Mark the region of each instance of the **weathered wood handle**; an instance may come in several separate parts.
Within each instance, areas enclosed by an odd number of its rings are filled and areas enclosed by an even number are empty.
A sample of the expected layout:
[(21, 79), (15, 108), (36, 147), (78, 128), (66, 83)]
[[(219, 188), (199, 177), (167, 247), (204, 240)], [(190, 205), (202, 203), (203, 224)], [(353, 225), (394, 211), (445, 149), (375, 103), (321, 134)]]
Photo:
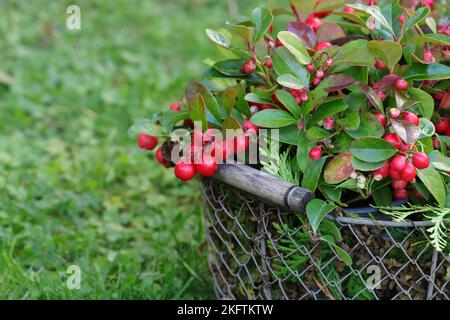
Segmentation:
[(314, 193), (307, 189), (294, 185), (289, 182), (261, 171), (257, 170), (246, 165), (234, 163), (232, 164), (227, 163), (220, 165), (213, 178), (223, 182), (232, 186), (250, 193), (276, 205), (299, 212), (304, 212), (308, 202), (314, 198)]

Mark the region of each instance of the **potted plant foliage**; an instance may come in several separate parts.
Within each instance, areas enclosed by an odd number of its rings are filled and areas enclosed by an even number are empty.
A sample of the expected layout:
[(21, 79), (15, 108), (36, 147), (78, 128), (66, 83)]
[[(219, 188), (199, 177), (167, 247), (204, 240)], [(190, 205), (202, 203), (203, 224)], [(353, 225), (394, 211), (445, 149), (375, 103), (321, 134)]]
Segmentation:
[[(394, 0), (347, 2), (331, 0), (280, 1), (279, 7), (258, 7), (250, 15), (231, 18), (223, 29), (207, 29), (205, 33), (225, 58), (218, 61), (207, 60), (209, 68), (203, 81), (189, 84), (182, 100), (149, 119), (137, 122), (130, 130), (130, 134), (137, 134), (140, 148), (156, 151), (155, 157), (165, 168), (174, 167), (175, 176), (184, 181), (201, 175), (204, 188), (207, 230), (211, 253), (211, 266), (218, 296), (230, 298), (345, 298), (364, 299), (387, 298), (449, 298), (449, 283), (450, 161), (448, 154), (450, 143), (450, 67), (450, 25), (447, 18), (438, 14), (448, 10), (447, 4), (433, 1)], [(285, 210), (274, 201), (269, 205), (252, 195), (260, 196), (260, 189), (277, 188), (277, 182), (266, 176), (257, 176), (258, 188), (247, 182), (239, 184), (248, 194), (241, 192), (217, 171), (232, 165), (220, 164), (222, 160), (248, 159), (249, 147), (263, 134), (269, 143), (250, 167), (288, 183), (286, 190), (290, 192), (297, 186), (310, 191), (304, 214)], [(381, 268), (380, 283), (385, 282), (383, 289), (367, 285), (367, 268), (374, 264)], [(188, 130), (188, 144), (173, 140), (173, 130), (182, 128)], [(233, 138), (218, 138), (218, 134), (230, 129), (238, 132)], [(220, 175), (226, 184), (210, 179)], [(232, 179), (248, 179), (243, 172)], [(277, 143), (276, 153), (272, 150), (271, 141)], [(276, 136), (270, 133), (265, 129), (277, 130)], [(274, 161), (265, 161), (268, 152)], [(174, 159), (174, 149), (180, 157)], [(262, 209), (266, 214), (255, 214)]]

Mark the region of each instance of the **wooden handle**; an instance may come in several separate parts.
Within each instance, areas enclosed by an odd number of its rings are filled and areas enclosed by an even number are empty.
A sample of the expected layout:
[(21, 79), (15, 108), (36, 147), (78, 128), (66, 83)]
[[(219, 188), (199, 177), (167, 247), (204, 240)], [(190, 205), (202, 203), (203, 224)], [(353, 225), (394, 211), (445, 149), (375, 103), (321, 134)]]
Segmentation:
[(304, 212), (307, 203), (314, 198), (314, 193), (307, 189), (294, 185), (289, 182), (242, 164), (227, 164), (220, 165), (214, 176), (214, 178), (234, 187), (250, 193), (276, 205), (299, 212)]

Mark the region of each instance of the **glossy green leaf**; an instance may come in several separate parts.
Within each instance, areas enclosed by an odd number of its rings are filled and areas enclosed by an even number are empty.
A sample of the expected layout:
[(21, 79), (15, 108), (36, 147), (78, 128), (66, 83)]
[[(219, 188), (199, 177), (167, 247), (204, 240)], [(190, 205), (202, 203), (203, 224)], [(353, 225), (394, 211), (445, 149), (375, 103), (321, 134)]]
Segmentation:
[(416, 24), (421, 24), (430, 13), (430, 9), (427, 7), (422, 7), (417, 10), (415, 15), (407, 20), (404, 25), (403, 30), (404, 34), (405, 33)]
[(222, 97), (222, 104), (225, 110), (227, 115), (230, 115), (236, 103), (237, 93), (237, 92), (236, 88), (230, 87), (223, 92)]
[(327, 236), (322, 236), (320, 239), (333, 247), (335, 252), (340, 259), (341, 260), (348, 266), (351, 266), (353, 263), (351, 256), (343, 249), (337, 245), (335, 243), (333, 239), (330, 235), (325, 235)]
[(437, 150), (433, 150), (429, 155), (430, 161), (432, 166), (438, 170), (446, 172), (450, 172), (450, 158), (447, 157)]
[(203, 99), (203, 103), (204, 103), (207, 109), (214, 117), (217, 121), (221, 122), (221, 115), (223, 112), (218, 103), (216, 99), (208, 89), (202, 84), (198, 82), (192, 82), (186, 87), (185, 94), (186, 99), (188, 103), (192, 103), (195, 98), (197, 94), (201, 95)]
[(301, 110), (299, 105), (295, 99), (292, 95), (292, 94), (284, 90), (277, 90), (276, 92), (276, 96), (283, 106), (287, 108), (292, 115), (297, 119), (301, 117)]
[(228, 116), (223, 122), (222, 126), (222, 130), (233, 129), (233, 130), (240, 129), (241, 127), (238, 121), (231, 116)]
[(325, 217), (336, 209), (336, 206), (328, 203), (320, 199), (313, 199), (307, 204), (306, 208), (306, 212), (308, 220), (314, 233), (318, 233), (317, 232), (322, 221)]
[(262, 96), (255, 93), (249, 93), (245, 95), (245, 99), (246, 101), (255, 103), (262, 104), (275, 105), (273, 101), (266, 98)]
[(301, 131), (298, 138), (297, 150), (297, 154), (296, 156), (297, 160), (297, 164), (301, 172), (307, 172), (305, 171), (309, 164), (312, 161), (309, 156), (310, 149), (315, 145), (311, 143), (310, 143), (307, 138), (307, 134), (305, 131)]
[(432, 96), (426, 92), (420, 89), (416, 88), (410, 88), (408, 91), (412, 98), (420, 101), (419, 105), (418, 105), (420, 113), (425, 117), (430, 119), (432, 117), (434, 110), (434, 100)]
[(425, 64), (416, 63), (411, 65), (403, 77), (407, 80), (441, 80), (450, 78), (450, 68), (445, 65), (437, 63), (432, 63), (427, 65)]
[(273, 19), (272, 14), (267, 8), (263, 7), (257, 7), (259, 8), (255, 8), (252, 12), (252, 22), (254, 23), (255, 27), (255, 32), (253, 40), (255, 43), (259, 41), (269, 29)]
[(402, 47), (399, 43), (393, 41), (385, 40), (376, 40), (368, 42), (368, 48), (372, 55), (377, 58), (382, 60), (387, 66), (389, 70), (393, 70), (394, 66), (399, 62), (402, 57), (403, 52)]
[(218, 45), (225, 48), (229, 48), (231, 44), (221, 32), (215, 31), (211, 29), (206, 29), (206, 33), (209, 39)]
[(205, 103), (203, 98), (200, 94), (196, 94), (194, 99), (188, 102), (188, 110), (190, 117), (193, 122), (197, 121), (201, 122), (202, 126), (202, 129), (206, 129), (208, 127), (207, 122), (206, 110)]
[(309, 64), (311, 62), (311, 58), (304, 44), (300, 38), (295, 34), (289, 31), (282, 31), (278, 33), (278, 38), (283, 44), (286, 49), (294, 56), (298, 63), (305, 65)]
[(353, 156), (352, 163), (353, 168), (360, 171), (369, 172), (373, 171), (382, 167), (385, 165), (386, 161), (376, 162), (366, 162), (359, 159)]
[(323, 220), (322, 221), (320, 227), (320, 233), (324, 235), (324, 236), (328, 234), (329, 235), (333, 236), (334, 240), (338, 242), (340, 242), (342, 241), (342, 237), (341, 233), (339, 229), (334, 222), (325, 219)]
[(236, 105), (236, 109), (247, 118), (251, 117), (250, 109), (248, 104), (246, 100), (245, 101), (246, 90), (244, 82), (239, 82), (236, 88), (237, 90)]
[(219, 72), (225, 75), (230, 76), (237, 76), (237, 77), (246, 75), (242, 70), (242, 68), (246, 60), (236, 59), (232, 59), (228, 60), (220, 61), (214, 64), (213, 68)]
[(426, 34), (415, 37), (414, 40), (417, 43), (431, 43), (437, 45), (449, 46), (450, 44), (450, 37), (444, 34)]
[(379, 120), (373, 116), (374, 115), (368, 112), (362, 114), (360, 121), (360, 127), (355, 130), (346, 130), (346, 133), (355, 139), (359, 139), (369, 137), (382, 137), (384, 133), (384, 129), (381, 124)]
[(382, 14), (377, 6), (368, 6), (363, 4), (357, 3), (355, 4), (348, 4), (348, 6), (356, 10), (365, 12), (366, 13), (372, 16), (377, 22), (383, 26), (393, 35), (395, 34), (393, 30), (391, 25)]
[(319, 106), (315, 112), (313, 113), (308, 125), (311, 126), (323, 120), (328, 117), (332, 116), (347, 109), (348, 105), (343, 101), (345, 100), (338, 99), (340, 100), (335, 100), (328, 102), (325, 103)]
[(309, 161), (309, 162), (305, 170), (308, 174), (305, 174), (302, 181), (302, 186), (314, 192), (317, 189), (318, 183), (320, 179), (323, 167), (327, 158), (323, 157), (319, 159), (314, 161)]
[(344, 64), (352, 66), (374, 66), (375, 60), (370, 52), (368, 48), (368, 40), (360, 39), (349, 42), (341, 47), (340, 48), (335, 58), (335, 64), (337, 65)]
[(384, 187), (377, 189), (372, 192), (372, 195), (377, 206), (391, 206), (393, 201), (392, 192), (391, 188), (388, 186), (384, 186)]
[(354, 110), (353, 110), (342, 118), (336, 120), (337, 125), (345, 129), (350, 130), (355, 130), (359, 128), (360, 124), (360, 116), (358, 111)]
[(316, 142), (321, 141), (327, 139), (331, 135), (330, 131), (328, 131), (322, 128), (317, 126), (314, 126), (312, 127), (306, 131), (308, 140), (312, 142)]
[(434, 197), (437, 201), (440, 206), (445, 206), (446, 200), (446, 188), (439, 172), (430, 165), (427, 169), (417, 170), (417, 175), (422, 182), (424, 183), (428, 190)]
[(350, 152), (357, 158), (363, 161), (368, 162), (379, 162), (384, 161), (392, 157), (397, 153), (397, 149), (384, 139), (378, 138), (372, 138), (367, 138), (359, 139), (353, 142), (350, 147)]
[(167, 130), (161, 126), (156, 124), (150, 120), (146, 119), (142, 119), (142, 120), (137, 121), (133, 126), (129, 128), (128, 133), (129, 136), (133, 136), (141, 134), (141, 133), (159, 137), (163, 136), (167, 136), (168, 134)]
[[(274, 69), (279, 76), (283, 76), (280, 80), (287, 84), (291, 83), (297, 87), (303, 86), (297, 89), (303, 88), (309, 85), (309, 73), (304, 66), (301, 65), (286, 48), (282, 47), (278, 47), (275, 51), (273, 58), (273, 65)], [(291, 75), (295, 80), (286, 77), (285, 75)]]
[(252, 116), (251, 122), (258, 126), (268, 128), (278, 128), (287, 126), (296, 123), (296, 118), (289, 113), (285, 111), (276, 109), (267, 109), (259, 112)]

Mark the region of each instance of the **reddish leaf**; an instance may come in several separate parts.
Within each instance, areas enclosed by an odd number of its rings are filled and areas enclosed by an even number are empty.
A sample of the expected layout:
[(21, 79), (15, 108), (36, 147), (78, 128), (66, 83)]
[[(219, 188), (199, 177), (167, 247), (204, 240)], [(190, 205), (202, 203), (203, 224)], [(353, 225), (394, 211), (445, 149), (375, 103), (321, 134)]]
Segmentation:
[(307, 24), (300, 21), (297, 21), (293, 22), (289, 22), (287, 25), (287, 31), (289, 31), (295, 34), (302, 40), (305, 45), (306, 46), (310, 48), (314, 48), (317, 42), (317, 39), (315, 34), (312, 28), (308, 25)]
[(394, 74), (390, 74), (385, 76), (377, 83), (377, 89), (378, 91), (385, 92), (389, 90), (395, 83), (400, 77), (400, 76)]
[(349, 152), (345, 152), (338, 155), (331, 160), (328, 164), (324, 172), (324, 178), (326, 183), (331, 184), (337, 184), (346, 180), (349, 178), (354, 169), (352, 166), (352, 154)]
[(325, 89), (325, 91), (330, 92), (341, 90), (351, 85), (356, 82), (351, 76), (344, 74), (338, 73), (340, 74), (331, 74), (328, 76), (326, 78), (319, 87)]
[(335, 23), (324, 23), (318, 28), (317, 32), (316, 37), (317, 35), (318, 42), (330, 42), (336, 39), (339, 39), (345, 37), (346, 35), (342, 28), (337, 24)]
[(414, 142), (419, 138), (420, 134), (420, 127), (403, 120), (395, 120), (391, 119), (391, 124), (394, 131), (405, 143), (410, 144)]
[(439, 109), (448, 109), (450, 106), (450, 91), (448, 91), (445, 95), (440, 104)]
[(383, 111), (383, 106), (382, 102), (380, 98), (372, 88), (366, 85), (362, 84), (358, 84), (358, 88), (359, 86), (363, 92), (374, 107), (378, 109), (382, 114)]

